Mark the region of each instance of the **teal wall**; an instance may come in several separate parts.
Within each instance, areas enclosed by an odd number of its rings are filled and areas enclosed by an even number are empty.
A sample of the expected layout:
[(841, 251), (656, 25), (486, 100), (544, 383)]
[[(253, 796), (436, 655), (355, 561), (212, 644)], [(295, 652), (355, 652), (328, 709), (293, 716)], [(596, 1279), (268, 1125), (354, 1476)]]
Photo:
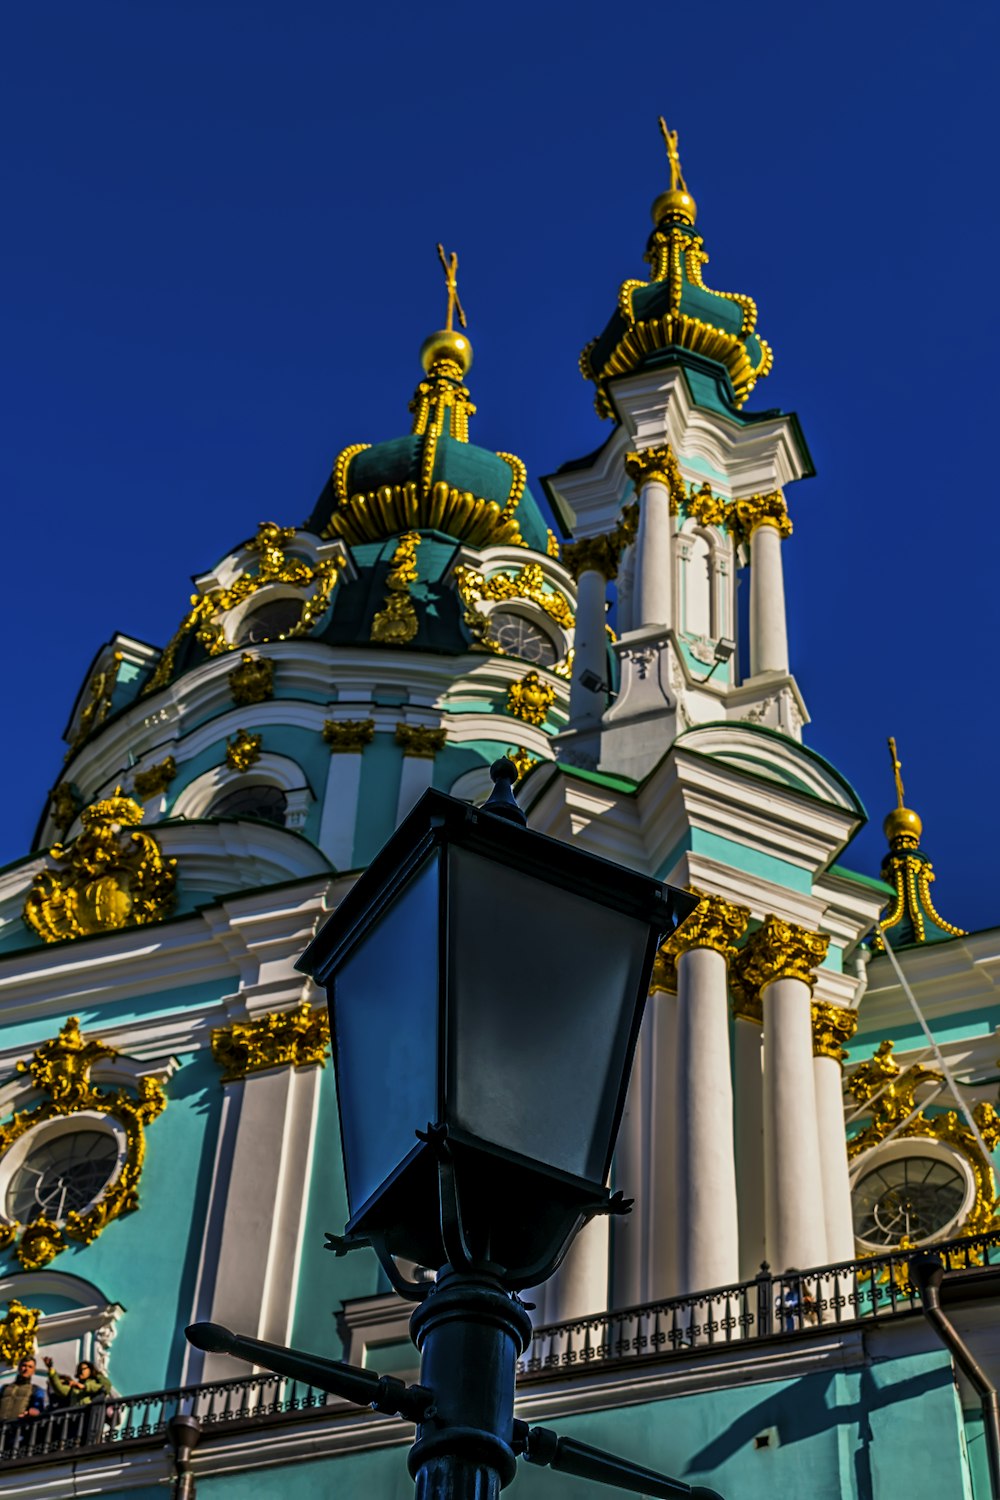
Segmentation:
[[(964, 1457), (963, 1425), (947, 1355), (935, 1353), (871, 1363), (858, 1369), (811, 1375), (794, 1381), (754, 1384), (551, 1421), (559, 1432), (612, 1451), (691, 1484), (711, 1485), (729, 1500), (915, 1500), (974, 1500)], [(377, 1496), (379, 1500), (412, 1500), (413, 1487), (406, 1471), (406, 1448), (399, 1446), (327, 1460), (199, 1479), (199, 1493), (227, 1500), (311, 1500), (315, 1495)], [(580, 1500), (617, 1492), (523, 1465), (509, 1493), (519, 1500)], [(770, 1430), (770, 1446), (755, 1448), (755, 1438)]]

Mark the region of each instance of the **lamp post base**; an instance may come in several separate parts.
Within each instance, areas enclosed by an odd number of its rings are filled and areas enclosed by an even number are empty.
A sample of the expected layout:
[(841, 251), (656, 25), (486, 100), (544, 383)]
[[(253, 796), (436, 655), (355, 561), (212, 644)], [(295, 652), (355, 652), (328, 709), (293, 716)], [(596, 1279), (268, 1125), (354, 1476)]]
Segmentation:
[(416, 1500), (494, 1500), (515, 1475), (518, 1461), (512, 1444), (514, 1428), (513, 1413), (516, 1361), (530, 1340), (531, 1326), (527, 1310), (495, 1279), (484, 1273), (462, 1273), (445, 1267), (428, 1296), (414, 1311), (409, 1328), (421, 1355), (421, 1382), (434, 1392), (434, 1403), (421, 1420), (408, 1460), (409, 1472), (416, 1482)]

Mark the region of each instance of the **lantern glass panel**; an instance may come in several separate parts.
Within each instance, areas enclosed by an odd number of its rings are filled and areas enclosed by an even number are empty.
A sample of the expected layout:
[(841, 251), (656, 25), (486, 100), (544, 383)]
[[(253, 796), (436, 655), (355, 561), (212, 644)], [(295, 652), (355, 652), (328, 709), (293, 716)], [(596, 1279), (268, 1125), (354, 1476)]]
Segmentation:
[(649, 923), (465, 849), (454, 847), (449, 851), (449, 1001), (448, 1118), (459, 1129), (509, 1151), (600, 1184), (609, 1166), (616, 1112), (634, 1033), (633, 1023), (649, 941)]
[(415, 1130), (438, 1118), (439, 856), (435, 855), (426, 862), (348, 957), (336, 975), (333, 1014), (333, 1033), (341, 1114), (346, 1124), (343, 1135), (349, 1204), (354, 1215), (416, 1146)]

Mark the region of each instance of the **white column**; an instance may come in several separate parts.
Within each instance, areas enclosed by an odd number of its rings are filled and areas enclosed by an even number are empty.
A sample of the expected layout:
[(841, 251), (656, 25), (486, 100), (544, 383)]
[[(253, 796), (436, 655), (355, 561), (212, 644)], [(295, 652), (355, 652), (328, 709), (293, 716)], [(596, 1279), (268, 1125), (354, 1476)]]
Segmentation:
[(606, 683), (608, 675), (605, 601), (607, 592), (607, 579), (597, 567), (586, 566), (580, 572), (578, 577), (573, 672), (570, 688), (569, 727), (573, 729), (595, 728), (600, 722), (607, 700), (606, 689), (587, 688), (581, 680), (582, 675), (592, 673), (602, 683)]
[(631, 1213), (614, 1219), (612, 1226), (612, 1306), (619, 1308), (643, 1303), (648, 1298), (648, 1218), (650, 1211), (648, 1142), (650, 1111), (649, 1106), (652, 1041), (651, 1007), (648, 1003), (641, 1029), (615, 1154), (613, 1185), (635, 1201)]
[(415, 804), (424, 791), (432, 785), (434, 766), (434, 756), (408, 755), (404, 752), (398, 798), (396, 820), (398, 825)]
[[(291, 1332), (304, 1231), (321, 1069), (316, 1065), (302, 1068), (280, 1066), (226, 1085), (227, 1096), (241, 1095), (231, 1134), (232, 1154), (226, 1179), (217, 1185), (224, 1190), (224, 1200), (212, 1206), (222, 1219), (214, 1274), (199, 1295), (198, 1316), (273, 1342), (286, 1343)], [(199, 1379), (209, 1381), (239, 1375), (246, 1367), (226, 1356), (206, 1354)]]
[(652, 1301), (678, 1294), (680, 1288), (678, 1261), (681, 1213), (677, 1175), (678, 1126), (680, 1099), (678, 1089), (678, 1001), (676, 993), (656, 989), (647, 1001), (651, 1062), (650, 1113), (651, 1123), (647, 1148), (649, 1196), (649, 1264), (646, 1295)]
[(755, 525), (751, 535), (750, 666), (752, 676), (766, 672), (788, 674), (789, 659), (781, 551), (781, 532), (774, 522), (767, 518)]
[(665, 480), (658, 477), (643, 482), (640, 495), (640, 519), (636, 545), (635, 588), (633, 606), (633, 628), (639, 630), (654, 625), (665, 626), (674, 625), (673, 602), (673, 566), (671, 540), (672, 532), (669, 491)]
[(775, 1273), (823, 1265), (828, 1261), (823, 1187), (812, 1048), (811, 993), (808, 983), (797, 977), (778, 977), (763, 985), (762, 994), (764, 1030), (764, 1126), (767, 1259)]
[(351, 753), (331, 753), (321, 816), (319, 843), (320, 848), (338, 871), (353, 869), (353, 853), (363, 755), (359, 751)]
[(677, 1210), (679, 1227), (678, 1264), (679, 1290), (684, 1293), (736, 1282), (739, 1278), (739, 1259), (726, 956), (710, 947), (694, 947), (678, 956), (677, 1093)]
[(840, 1058), (827, 1053), (820, 1053), (814, 1057), (813, 1063), (828, 1256), (829, 1262), (850, 1261), (855, 1257), (855, 1243), (845, 1131), (841, 1066)]
[(740, 1257), (739, 1280), (755, 1277), (766, 1257), (763, 1100), (763, 1059), (761, 1021), (737, 1013), (734, 1036), (734, 1093), (735, 1145)]
[(563, 1264), (548, 1286), (545, 1302), (545, 1322), (564, 1322), (607, 1310), (610, 1248), (609, 1217), (602, 1214), (588, 1223), (576, 1237)]

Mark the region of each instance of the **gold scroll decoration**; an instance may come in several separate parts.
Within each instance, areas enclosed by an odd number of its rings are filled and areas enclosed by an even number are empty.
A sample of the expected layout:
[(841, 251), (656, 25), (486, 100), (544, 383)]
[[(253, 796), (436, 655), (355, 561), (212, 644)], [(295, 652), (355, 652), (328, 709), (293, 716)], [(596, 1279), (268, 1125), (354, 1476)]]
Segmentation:
[(39, 1309), (30, 1309), (17, 1298), (11, 1298), (8, 1303), (7, 1313), (0, 1322), (0, 1363), (6, 1367), (15, 1368), (22, 1360), (35, 1357), (37, 1329), (41, 1314)]
[(274, 661), (268, 658), (255, 656), (249, 652), (242, 653), (240, 665), (228, 673), (231, 696), (236, 706), (250, 706), (271, 699), (274, 694)]
[(738, 954), (730, 967), (730, 986), (734, 1000), (734, 1012), (737, 1017), (759, 1024), (762, 1019), (762, 992), (766, 985), (780, 979), (797, 979), (812, 989), (815, 982), (814, 968), (825, 958), (829, 942), (829, 935), (816, 933), (769, 914)]
[(858, 1016), (856, 1011), (834, 1005), (830, 1003), (813, 1001), (811, 1009), (813, 1036), (813, 1056), (826, 1057), (838, 1062), (843, 1062), (847, 1055), (845, 1048), (857, 1030)]
[(76, 730), (65, 757), (67, 761), (83, 743), (93, 730), (103, 723), (111, 709), (112, 697), (123, 658), (122, 652), (115, 651), (102, 669), (94, 674), (88, 685), (88, 699), (81, 713)]
[(394, 551), (386, 581), (387, 591), (383, 608), (374, 615), (370, 635), (372, 641), (393, 645), (407, 644), (416, 636), (419, 626), (414, 604), (410, 594), (410, 585), (417, 581), (416, 553), (421, 539), (419, 531), (409, 531), (400, 540)]
[(262, 748), (262, 735), (253, 733), (241, 728), (233, 738), (226, 741), (226, 765), (233, 771), (243, 773), (259, 760)]
[(510, 685), (507, 692), (507, 711), (515, 717), (531, 725), (540, 726), (544, 723), (548, 711), (556, 697), (555, 689), (543, 680), (537, 671), (531, 670), (521, 680)]
[(176, 759), (171, 755), (143, 772), (136, 772), (133, 777), (133, 789), (143, 802), (165, 792), (177, 773)]
[(282, 1066), (302, 1067), (316, 1064), (325, 1065), (330, 1043), (328, 1012), (325, 1007), (313, 1008), (304, 1000), (297, 1007), (269, 1013), (245, 1022), (235, 1022), (212, 1031), (211, 1045), (214, 1060), (222, 1070), (222, 1083), (240, 1080), (251, 1074)]
[(656, 956), (649, 992), (677, 993), (677, 961), (682, 954), (696, 948), (710, 948), (731, 961), (737, 951), (735, 945), (744, 932), (750, 917), (749, 909), (729, 902), (721, 897), (689, 885), (688, 892), (698, 898), (698, 905), (679, 925), (661, 946)]
[(54, 844), (48, 854), (64, 868), (40, 871), (35, 877), (22, 914), (27, 925), (47, 942), (162, 921), (171, 911), (175, 902), (176, 860), (164, 856), (154, 836), (137, 828), (144, 816), (143, 807), (123, 794), (119, 786), (112, 797), (93, 803), (81, 812), (82, 832), (68, 845)]
[(112, 1117), (125, 1132), (125, 1161), (105, 1192), (85, 1212), (71, 1211), (60, 1224), (40, 1215), (24, 1226), (12, 1219), (0, 1225), (0, 1249), (16, 1242), (15, 1254), (25, 1270), (38, 1270), (74, 1241), (89, 1246), (113, 1220), (139, 1207), (138, 1189), (145, 1152), (145, 1128), (161, 1114), (167, 1102), (162, 1085), (150, 1076), (138, 1078), (132, 1094), (127, 1088), (101, 1088), (91, 1081), (91, 1070), (96, 1062), (118, 1056), (117, 1050), (97, 1038), (83, 1037), (76, 1017), (69, 1018), (56, 1037), (40, 1044), (30, 1059), (17, 1062), (17, 1071), (29, 1074), (34, 1088), (46, 1097), (31, 1109), (15, 1112), (8, 1124), (0, 1126), (0, 1156), (9, 1150), (13, 1143), (44, 1122), (85, 1110)]

